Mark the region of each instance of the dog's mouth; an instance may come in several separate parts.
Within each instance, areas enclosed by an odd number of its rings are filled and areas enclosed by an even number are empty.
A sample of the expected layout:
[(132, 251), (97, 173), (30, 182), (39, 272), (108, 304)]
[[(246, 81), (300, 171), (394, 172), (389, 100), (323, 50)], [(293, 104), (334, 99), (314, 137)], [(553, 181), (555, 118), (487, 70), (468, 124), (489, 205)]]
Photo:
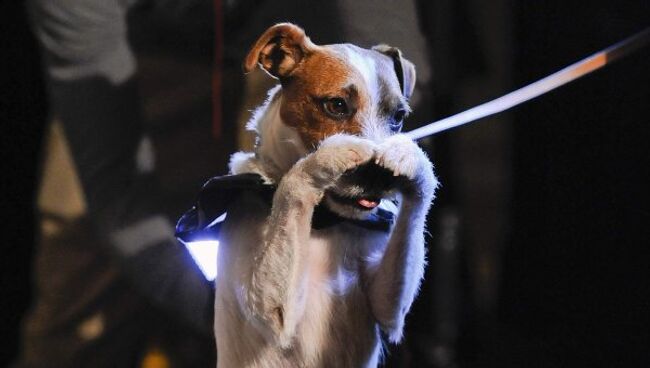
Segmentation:
[(371, 196), (349, 197), (344, 196), (337, 194), (333, 192), (330, 192), (329, 195), (332, 200), (340, 204), (354, 207), (359, 209), (368, 211), (373, 209), (380, 205), (381, 199), (380, 197)]
[(389, 199), (393, 195), (398, 184), (396, 179), (391, 172), (373, 163), (367, 163), (352, 170), (344, 174), (335, 185), (327, 190), (326, 195), (330, 208), (349, 217), (364, 217), (382, 204), (382, 199)]

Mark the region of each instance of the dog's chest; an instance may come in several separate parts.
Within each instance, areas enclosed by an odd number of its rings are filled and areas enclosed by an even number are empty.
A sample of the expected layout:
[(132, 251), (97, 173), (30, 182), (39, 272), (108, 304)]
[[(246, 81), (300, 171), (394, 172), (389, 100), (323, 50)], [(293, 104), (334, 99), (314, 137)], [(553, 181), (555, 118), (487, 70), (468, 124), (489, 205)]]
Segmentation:
[[(372, 354), (378, 338), (374, 328), (375, 322), (369, 308), (363, 287), (363, 283), (367, 270), (364, 254), (368, 249), (367, 243), (372, 237), (361, 237), (355, 231), (343, 226), (338, 226), (324, 232), (314, 232), (308, 243), (309, 256), (304, 301), (304, 317), (300, 323), (298, 336), (300, 348), (305, 357), (337, 359), (329, 364), (358, 366), (354, 360), (362, 356), (368, 357)], [(337, 354), (327, 354), (326, 350), (340, 352)]]
[(345, 296), (350, 290), (350, 289), (358, 284), (359, 276), (359, 256), (356, 252), (346, 249), (353, 244), (345, 243), (352, 243), (351, 239), (341, 239), (335, 236), (321, 237), (312, 237), (309, 242), (308, 251), (308, 276), (310, 289), (314, 292), (318, 290), (324, 293), (334, 296)]
[[(309, 238), (302, 246), (304, 263), (301, 268), (303, 287), (299, 288), (301, 292), (299, 305), (303, 308), (296, 330), (294, 349), (296, 359), (311, 367), (362, 366), (377, 356), (378, 337), (375, 320), (369, 307), (363, 286), (379, 259), (375, 254), (383, 251), (388, 234), (364, 229), (350, 223), (341, 223), (322, 230), (312, 230)], [(249, 277), (252, 264), (250, 254), (258, 254), (262, 241), (263, 225), (268, 219), (270, 209), (262, 202), (250, 197), (241, 201), (237, 211), (232, 211), (231, 222), (223, 229), (224, 251), (219, 270), (233, 287), (217, 287), (217, 294), (226, 294), (231, 290), (240, 290), (239, 285), (244, 285)], [(218, 319), (221, 324), (231, 321)], [(273, 359), (285, 359), (275, 355)]]

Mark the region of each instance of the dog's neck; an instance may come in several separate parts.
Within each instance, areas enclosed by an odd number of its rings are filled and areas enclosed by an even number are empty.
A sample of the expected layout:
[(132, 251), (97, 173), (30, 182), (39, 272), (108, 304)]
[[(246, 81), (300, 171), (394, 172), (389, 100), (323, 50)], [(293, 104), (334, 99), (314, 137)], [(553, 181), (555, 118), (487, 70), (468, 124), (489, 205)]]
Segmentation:
[(252, 118), (247, 125), (248, 129), (257, 132), (257, 140), (254, 153), (239, 153), (232, 156), (231, 163), (231, 173), (236, 174), (248, 172), (254, 172), (260, 174), (269, 182), (278, 183), (284, 174), (300, 159), (310, 153), (305, 147), (299, 135), (295, 130), (284, 123), (280, 114), (280, 109), (283, 97), (281, 88), (279, 85), (269, 91), (267, 101), (255, 111)]

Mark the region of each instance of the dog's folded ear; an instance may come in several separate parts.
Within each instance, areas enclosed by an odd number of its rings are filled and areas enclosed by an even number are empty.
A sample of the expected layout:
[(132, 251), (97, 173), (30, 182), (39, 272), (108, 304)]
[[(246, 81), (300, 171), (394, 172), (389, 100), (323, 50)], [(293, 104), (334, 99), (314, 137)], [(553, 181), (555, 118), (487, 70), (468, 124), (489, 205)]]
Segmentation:
[(249, 52), (244, 62), (243, 68), (245, 72), (251, 72), (257, 64), (270, 75), (276, 78), (281, 78), (289, 76), (311, 49), (316, 47), (305, 34), (304, 30), (294, 24), (288, 23), (280, 23), (271, 27), (258, 39)]
[(415, 66), (409, 61), (403, 57), (401, 51), (397, 48), (383, 44), (372, 47), (372, 49), (388, 56), (393, 60), (394, 69), (398, 79), (402, 93), (408, 100), (412, 94), (415, 87), (416, 75)]

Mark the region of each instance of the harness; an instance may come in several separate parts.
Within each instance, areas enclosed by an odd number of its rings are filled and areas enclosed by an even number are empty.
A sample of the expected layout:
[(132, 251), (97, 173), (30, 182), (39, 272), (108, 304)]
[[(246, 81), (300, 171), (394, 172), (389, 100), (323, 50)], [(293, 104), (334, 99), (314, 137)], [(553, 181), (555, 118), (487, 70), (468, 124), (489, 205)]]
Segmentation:
[[(243, 195), (253, 193), (261, 198), (271, 207), (273, 199), (277, 186), (265, 183), (260, 175), (252, 173), (221, 176), (209, 179), (202, 187), (195, 205), (182, 216), (177, 222), (175, 236), (184, 242), (188, 242), (207, 239), (218, 239), (221, 227), (227, 216), (227, 210)], [(343, 217), (330, 210), (322, 202), (314, 208), (311, 224), (313, 230), (322, 230), (343, 223), (374, 231), (389, 232), (394, 222), (395, 214), (389, 210), (379, 207), (365, 219), (352, 219)]]

